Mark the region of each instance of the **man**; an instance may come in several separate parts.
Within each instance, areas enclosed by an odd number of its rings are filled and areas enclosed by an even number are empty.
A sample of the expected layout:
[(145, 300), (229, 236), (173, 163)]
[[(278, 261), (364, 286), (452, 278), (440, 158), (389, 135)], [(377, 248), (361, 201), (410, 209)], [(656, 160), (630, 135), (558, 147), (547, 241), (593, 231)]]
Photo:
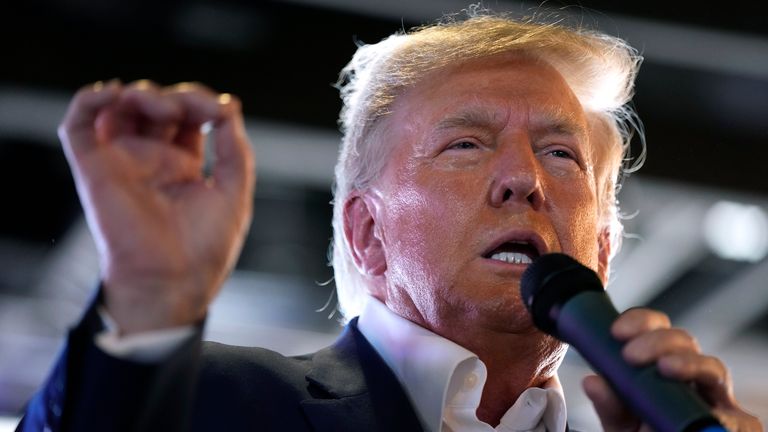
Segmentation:
[[(566, 410), (556, 372), (567, 347), (535, 329), (519, 297), (519, 279), (528, 262), (545, 253), (563, 251), (593, 269), (605, 283), (619, 233), (614, 192), (624, 150), (621, 133), (639, 57), (619, 39), (556, 25), (517, 21), (475, 11), (471, 18), (393, 36), (375, 45), (361, 47), (343, 73), (341, 122), (345, 134), (337, 170), (334, 212), (334, 266), (342, 311), (352, 320), (336, 345), (307, 356), (288, 358), (267, 350), (207, 344), (201, 348), (200, 331), (208, 307), (234, 263), (250, 219), (254, 167), (236, 98), (189, 83), (163, 89), (149, 82), (95, 84), (76, 94), (59, 132), (103, 263), (99, 296), (69, 337), (67, 348), (43, 390), (32, 400), (22, 430), (302, 430), (567, 431)], [(658, 312), (636, 309), (623, 314), (611, 330), (625, 344), (624, 357), (633, 364), (657, 363), (664, 376), (693, 383), (730, 431), (759, 431), (760, 422), (739, 408), (731, 390), (727, 369), (716, 359), (701, 354), (694, 339)], [(583, 384), (606, 430), (649, 430), (620, 403), (602, 379), (590, 376)], [(202, 124), (213, 123), (217, 159), (209, 179), (202, 174)]]

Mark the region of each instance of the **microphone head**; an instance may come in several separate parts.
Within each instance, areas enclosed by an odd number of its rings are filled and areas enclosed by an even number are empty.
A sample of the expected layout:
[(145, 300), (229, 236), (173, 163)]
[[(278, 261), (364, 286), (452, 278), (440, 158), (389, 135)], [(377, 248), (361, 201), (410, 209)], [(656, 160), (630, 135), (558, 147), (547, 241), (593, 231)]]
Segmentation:
[(530, 313), (536, 327), (548, 334), (558, 337), (557, 330), (557, 318), (562, 305), (575, 295), (588, 291), (604, 291), (603, 286), (597, 274), (568, 255), (556, 253), (542, 255), (530, 264), (523, 274), (521, 280), (521, 294), (523, 302)]

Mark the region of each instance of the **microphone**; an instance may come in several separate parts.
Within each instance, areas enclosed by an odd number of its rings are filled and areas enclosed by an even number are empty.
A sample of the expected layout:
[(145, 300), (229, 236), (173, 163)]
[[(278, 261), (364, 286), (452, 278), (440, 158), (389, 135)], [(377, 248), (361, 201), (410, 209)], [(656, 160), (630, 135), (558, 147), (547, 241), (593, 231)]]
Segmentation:
[(565, 254), (546, 254), (535, 260), (524, 272), (521, 282), (521, 292), (523, 301), (532, 316), (534, 324), (541, 330), (573, 346), (612, 387), (630, 409), (657, 432), (725, 432), (726, 430), (710, 412), (710, 408), (688, 385), (661, 376), (655, 365), (636, 367), (625, 362), (621, 354), (623, 343), (613, 338), (609, 328), (619, 314), (606, 293), (598, 276), (590, 269)]

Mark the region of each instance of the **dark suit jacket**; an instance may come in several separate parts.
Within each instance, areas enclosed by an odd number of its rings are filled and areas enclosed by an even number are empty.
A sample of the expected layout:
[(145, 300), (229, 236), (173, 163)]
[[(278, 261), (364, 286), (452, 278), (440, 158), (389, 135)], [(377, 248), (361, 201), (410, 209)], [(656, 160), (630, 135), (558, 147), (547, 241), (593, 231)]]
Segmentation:
[(94, 335), (103, 328), (95, 308), (91, 306), (79, 324), (69, 333), (67, 344), (44, 386), (32, 400), (17, 431), (101, 431), (268, 431), (363, 432), (386, 431), (407, 432), (424, 430), (405, 393), (392, 372), (356, 327), (356, 319), (352, 320), (334, 345), (313, 354), (295, 357), (287, 357), (267, 349), (231, 346), (201, 341), (202, 323), (195, 336), (161, 364), (144, 364), (120, 360), (106, 354), (93, 345)]
[(25, 417), (17, 430), (28, 431), (323, 431), (419, 431), (423, 429), (407, 397), (392, 372), (358, 330), (354, 319), (346, 328), (334, 345), (310, 355), (289, 358), (265, 349), (240, 347), (201, 341), (201, 331), (162, 364), (150, 365), (120, 360), (103, 353), (91, 341), (102, 325), (95, 308), (91, 307), (77, 326), (69, 334), (67, 344), (44, 386), (29, 404)]

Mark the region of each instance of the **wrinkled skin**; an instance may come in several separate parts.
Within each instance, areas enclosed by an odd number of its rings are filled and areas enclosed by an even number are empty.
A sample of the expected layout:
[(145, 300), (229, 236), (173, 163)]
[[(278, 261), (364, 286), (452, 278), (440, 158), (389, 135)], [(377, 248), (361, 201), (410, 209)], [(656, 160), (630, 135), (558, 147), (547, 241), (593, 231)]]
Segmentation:
[(391, 159), (374, 190), (387, 266), (386, 285), (376, 294), (397, 312), (429, 328), (458, 340), (466, 337), (465, 328), (458, 328), (452, 323), (464, 316), (468, 322), (497, 333), (531, 332), (531, 323), (519, 298), (519, 278), (524, 266), (500, 263), (483, 256), (500, 237), (533, 232), (542, 238), (546, 252), (566, 252), (595, 270), (607, 267), (607, 261), (599, 262), (600, 241), (596, 187), (593, 170), (593, 151), (589, 143), (587, 119), (574, 95), (553, 69), (524, 60), (503, 58), (498, 60), (473, 62), (412, 89), (399, 100), (385, 125), (388, 140), (396, 143)]
[[(346, 232), (357, 265), (370, 278), (370, 293), (398, 314), (475, 352), (488, 368), (488, 378), (477, 417), (495, 426), (525, 388), (541, 385), (555, 374), (566, 347), (535, 329), (519, 297), (520, 277), (526, 266), (490, 259), (488, 252), (505, 239), (524, 239), (536, 242), (540, 253), (564, 252), (596, 271), (604, 283), (608, 279), (609, 233), (600, 226), (599, 191), (608, 180), (606, 158), (609, 147), (595, 141), (606, 137), (599, 133), (562, 77), (551, 66), (507, 53), (437, 70), (401, 95), (379, 127), (379, 144), (393, 146), (388, 164), (372, 187), (352, 194), (345, 204)], [(598, 377), (585, 383), (607, 430), (637, 430), (641, 423), (627, 414)], [(662, 331), (670, 327), (659, 324), (656, 312), (633, 312), (628, 339), (645, 339), (648, 331)], [(659, 338), (650, 362), (661, 359), (671, 351), (685, 351), (685, 355), (701, 359), (695, 344), (679, 342), (678, 330), (669, 330), (676, 338)], [(611, 423), (612, 416), (629, 419)], [(736, 416), (747, 415), (736, 408), (732, 411)]]

